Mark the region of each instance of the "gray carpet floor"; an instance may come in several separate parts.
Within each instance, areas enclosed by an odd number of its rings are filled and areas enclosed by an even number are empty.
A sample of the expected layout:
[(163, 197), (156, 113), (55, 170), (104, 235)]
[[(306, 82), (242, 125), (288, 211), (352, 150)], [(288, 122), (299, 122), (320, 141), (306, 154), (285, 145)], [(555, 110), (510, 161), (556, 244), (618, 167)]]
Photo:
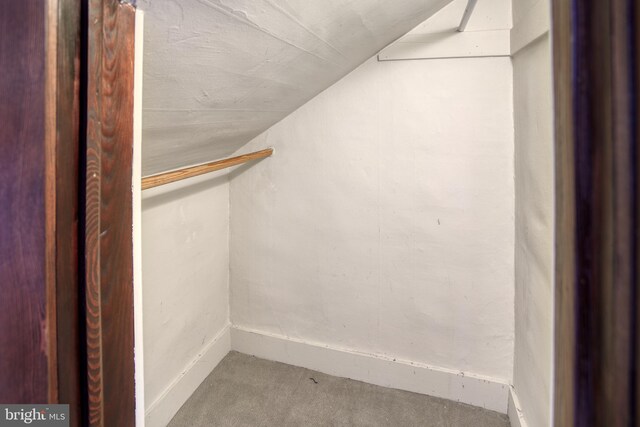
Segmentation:
[(231, 352), (223, 360), (205, 380), (170, 422), (169, 427), (230, 426), (259, 426), (263, 427), (308, 426), (364, 426), (493, 427), (509, 427), (509, 422), (505, 415), (463, 404), (419, 394), (367, 384), (362, 382), (327, 375), (314, 371)]

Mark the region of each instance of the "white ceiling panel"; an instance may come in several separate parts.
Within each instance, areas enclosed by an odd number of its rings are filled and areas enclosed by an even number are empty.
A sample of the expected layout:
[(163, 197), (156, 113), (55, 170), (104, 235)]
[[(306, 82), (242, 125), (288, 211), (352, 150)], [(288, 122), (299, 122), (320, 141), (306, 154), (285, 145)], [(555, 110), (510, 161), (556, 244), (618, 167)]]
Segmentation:
[(138, 7), (145, 10), (143, 106), (143, 174), (148, 175), (193, 164), (214, 160), (230, 154), (329, 86), (383, 48), (435, 13), (452, 0), (138, 0)]

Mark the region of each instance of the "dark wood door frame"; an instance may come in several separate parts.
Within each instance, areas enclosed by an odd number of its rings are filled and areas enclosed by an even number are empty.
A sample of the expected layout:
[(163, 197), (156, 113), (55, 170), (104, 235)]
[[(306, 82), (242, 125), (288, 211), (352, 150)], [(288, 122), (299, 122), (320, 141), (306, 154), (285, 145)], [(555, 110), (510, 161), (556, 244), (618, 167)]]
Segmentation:
[[(55, 24), (55, 38), (50, 38), (50, 51), (55, 50), (55, 130), (55, 194), (56, 202), (55, 259), (57, 355), (58, 374), (57, 378), (58, 402), (70, 404), (70, 425), (77, 426), (82, 425), (84, 402), (82, 390), (86, 377), (83, 367), (85, 358), (81, 290), (78, 272), (79, 260), (78, 231), (79, 215), (79, 165), (80, 127), (81, 45), (81, 3), (77, 0), (49, 0), (49, 32)], [(49, 55), (49, 64), (54, 59)]]
[(55, 72), (49, 67), (47, 54), (55, 58), (48, 46), (49, 39), (56, 36), (47, 31), (47, 9), (41, 1), (30, 0), (22, 2), (5, 2), (0, 7), (0, 66), (2, 73), (0, 81), (0, 321), (0, 346), (2, 354), (0, 358), (0, 403), (25, 402), (43, 403), (57, 398), (57, 388), (55, 310), (55, 195), (52, 191), (55, 186), (55, 145), (53, 124), (55, 113), (51, 77)]
[(84, 259), (86, 306), (88, 424), (94, 426), (133, 426), (135, 421), (134, 360), (132, 205), (132, 181), (135, 7), (129, 3), (116, 0), (88, 0), (87, 19), (86, 144), (83, 161), (85, 181), (83, 222), (84, 238)]
[(27, 0), (0, 2), (0, 226), (0, 403), (69, 403), (72, 425), (129, 426), (135, 425), (133, 309), (132, 188), (134, 27), (135, 7), (117, 0)]
[(0, 126), (0, 296), (0, 403), (69, 403), (73, 425), (81, 425), (82, 346), (78, 332), (82, 329), (79, 317), (80, 301), (78, 290), (77, 263), (79, 107), (80, 57), (80, 2), (75, 0), (27, 0), (0, 4)]
[(640, 5), (635, 0), (553, 0), (553, 30), (556, 137), (556, 262), (555, 421), (557, 426), (634, 426), (639, 424), (638, 335), (639, 224), (639, 187), (638, 106), (640, 81), (638, 77)]

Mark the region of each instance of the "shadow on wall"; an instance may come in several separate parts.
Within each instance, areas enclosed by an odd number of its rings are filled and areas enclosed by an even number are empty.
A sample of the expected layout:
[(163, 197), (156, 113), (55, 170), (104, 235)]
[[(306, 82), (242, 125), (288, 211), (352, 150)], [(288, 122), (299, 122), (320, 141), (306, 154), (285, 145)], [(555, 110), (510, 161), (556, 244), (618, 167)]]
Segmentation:
[(146, 190), (143, 194), (143, 205), (144, 209), (151, 209), (171, 202), (176, 200), (185, 198), (218, 186), (228, 183), (228, 174), (225, 174), (213, 176), (212, 177), (196, 183), (190, 184), (186, 181), (170, 184), (154, 189)]
[(271, 157), (268, 158), (256, 159), (238, 166), (231, 170), (231, 175), (230, 179), (241, 175), (259, 163), (266, 160), (271, 159)]

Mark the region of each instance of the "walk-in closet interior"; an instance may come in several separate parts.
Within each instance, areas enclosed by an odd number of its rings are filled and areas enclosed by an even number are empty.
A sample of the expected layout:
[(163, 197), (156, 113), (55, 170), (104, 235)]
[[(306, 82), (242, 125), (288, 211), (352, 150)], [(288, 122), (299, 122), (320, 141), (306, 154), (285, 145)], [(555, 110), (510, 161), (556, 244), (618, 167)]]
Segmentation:
[(553, 345), (554, 132), (549, 0), (138, 0), (136, 77), (137, 169), (143, 187), (136, 194), (136, 347), (138, 424), (157, 426), (550, 426), (552, 417)]

